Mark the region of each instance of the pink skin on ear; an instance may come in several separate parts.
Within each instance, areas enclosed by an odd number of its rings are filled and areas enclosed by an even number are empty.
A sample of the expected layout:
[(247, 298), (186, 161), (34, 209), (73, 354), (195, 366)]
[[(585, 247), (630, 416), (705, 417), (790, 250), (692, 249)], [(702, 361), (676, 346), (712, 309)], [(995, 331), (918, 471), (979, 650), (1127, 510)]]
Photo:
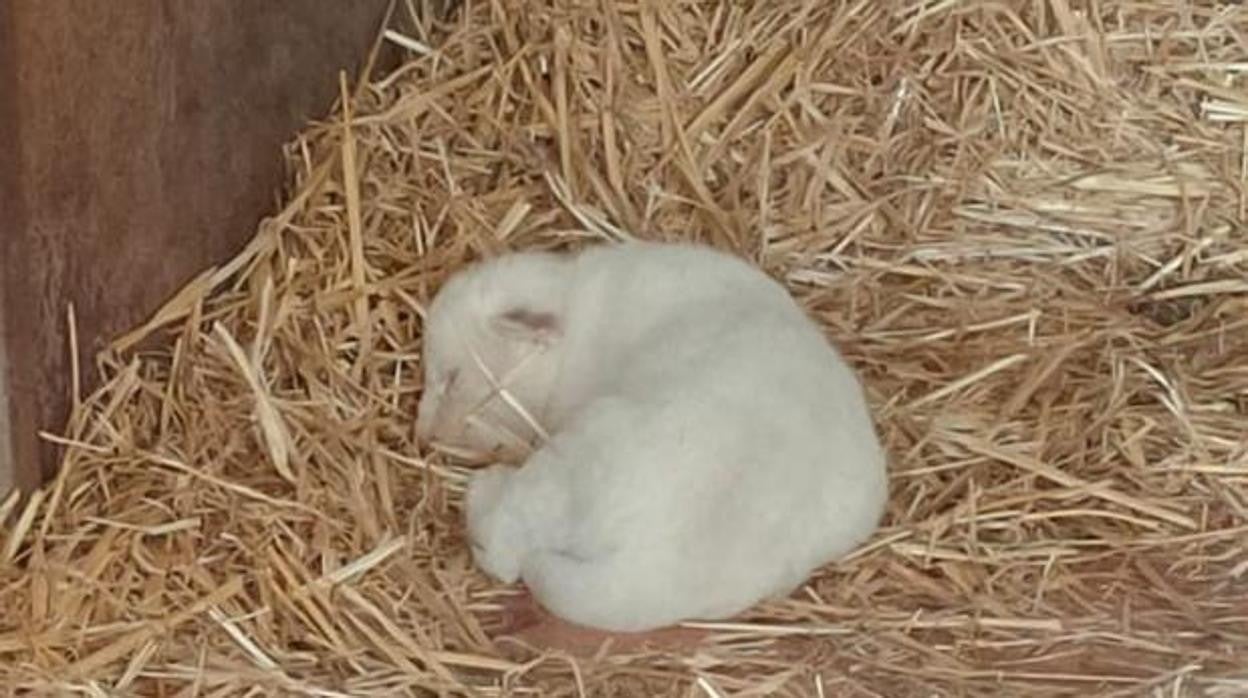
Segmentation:
[(513, 307), (500, 314), (494, 319), (493, 326), (500, 335), (513, 339), (528, 341), (549, 341), (562, 333), (562, 324), (559, 317), (554, 313), (534, 310), (530, 308)]
[(524, 327), (533, 332), (555, 333), (559, 328), (558, 318), (552, 313), (544, 313), (522, 308), (514, 308), (502, 314), (502, 318), (506, 321)]

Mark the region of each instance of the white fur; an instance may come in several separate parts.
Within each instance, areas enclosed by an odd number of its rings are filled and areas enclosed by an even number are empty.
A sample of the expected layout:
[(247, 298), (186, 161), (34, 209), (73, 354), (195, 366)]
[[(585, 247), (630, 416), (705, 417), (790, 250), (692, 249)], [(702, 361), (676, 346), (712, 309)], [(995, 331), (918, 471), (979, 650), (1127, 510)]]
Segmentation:
[(449, 280), (431, 306), (425, 333), (426, 391), (420, 406), (418, 433), (450, 447), (519, 459), (531, 443), (538, 446), (519, 469), (500, 464), (476, 473), (470, 483), (465, 506), (477, 564), (503, 582), (523, 580), (542, 604), (566, 620), (607, 630), (640, 631), (686, 620), (727, 618), (768, 597), (790, 593), (818, 566), (840, 557), (866, 540), (879, 524), (887, 494), (885, 459), (856, 376), (780, 284), (735, 257), (698, 246), (634, 243), (594, 247), (573, 256), (533, 253), (510, 254), (472, 267)]

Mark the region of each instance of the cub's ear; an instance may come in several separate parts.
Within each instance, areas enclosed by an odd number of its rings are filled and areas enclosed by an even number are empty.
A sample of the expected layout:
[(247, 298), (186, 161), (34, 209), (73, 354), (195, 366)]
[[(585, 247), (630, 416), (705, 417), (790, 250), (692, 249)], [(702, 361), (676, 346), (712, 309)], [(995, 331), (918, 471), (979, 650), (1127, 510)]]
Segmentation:
[(544, 343), (557, 339), (563, 332), (562, 320), (554, 313), (519, 306), (509, 308), (495, 316), (492, 320), (491, 325), (494, 331), (501, 336), (515, 340)]

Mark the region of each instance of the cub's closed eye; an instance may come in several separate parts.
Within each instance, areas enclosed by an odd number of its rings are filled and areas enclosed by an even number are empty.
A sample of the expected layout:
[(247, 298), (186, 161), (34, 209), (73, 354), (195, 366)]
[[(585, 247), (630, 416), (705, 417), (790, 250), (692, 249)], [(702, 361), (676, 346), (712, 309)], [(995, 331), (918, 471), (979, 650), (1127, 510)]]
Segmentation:
[(453, 386), (459, 376), (459, 369), (452, 369), (446, 376), (441, 387), (442, 391), (445, 392), (449, 391)]

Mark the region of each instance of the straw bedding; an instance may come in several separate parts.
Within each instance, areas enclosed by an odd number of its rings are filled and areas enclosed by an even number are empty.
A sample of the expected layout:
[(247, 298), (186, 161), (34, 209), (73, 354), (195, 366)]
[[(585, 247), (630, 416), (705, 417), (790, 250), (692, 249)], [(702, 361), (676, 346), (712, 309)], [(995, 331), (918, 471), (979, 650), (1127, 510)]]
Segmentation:
[[(192, 695), (547, 695), (1241, 695), (1248, 691), (1248, 248), (1245, 244), (1248, 13), (1237, 4), (1044, 0), (985, 3), (773, 0), (765, 3), (500, 0), (467, 2), (448, 24), (427, 21), (389, 36), (411, 53), (403, 68), (343, 85), (345, 100), (289, 147), (290, 196), (236, 259), (195, 279), (150, 321), (99, 357), (106, 384), (79, 400), (65, 435), (61, 476), (28, 504), (10, 501), (0, 556), (0, 685), (37, 693)], [(626, 237), (702, 241), (743, 254), (786, 283), (861, 372), (891, 456), (892, 502), (884, 528), (859, 554), (823, 570), (792, 598), (763, 604), (684, 649), (618, 651), (590, 657), (504, 648), (494, 637), (502, 590), (471, 568), (458, 511), (465, 469), (413, 442), (422, 307), (444, 277), (470, 260), (512, 248), (567, 247)]]

